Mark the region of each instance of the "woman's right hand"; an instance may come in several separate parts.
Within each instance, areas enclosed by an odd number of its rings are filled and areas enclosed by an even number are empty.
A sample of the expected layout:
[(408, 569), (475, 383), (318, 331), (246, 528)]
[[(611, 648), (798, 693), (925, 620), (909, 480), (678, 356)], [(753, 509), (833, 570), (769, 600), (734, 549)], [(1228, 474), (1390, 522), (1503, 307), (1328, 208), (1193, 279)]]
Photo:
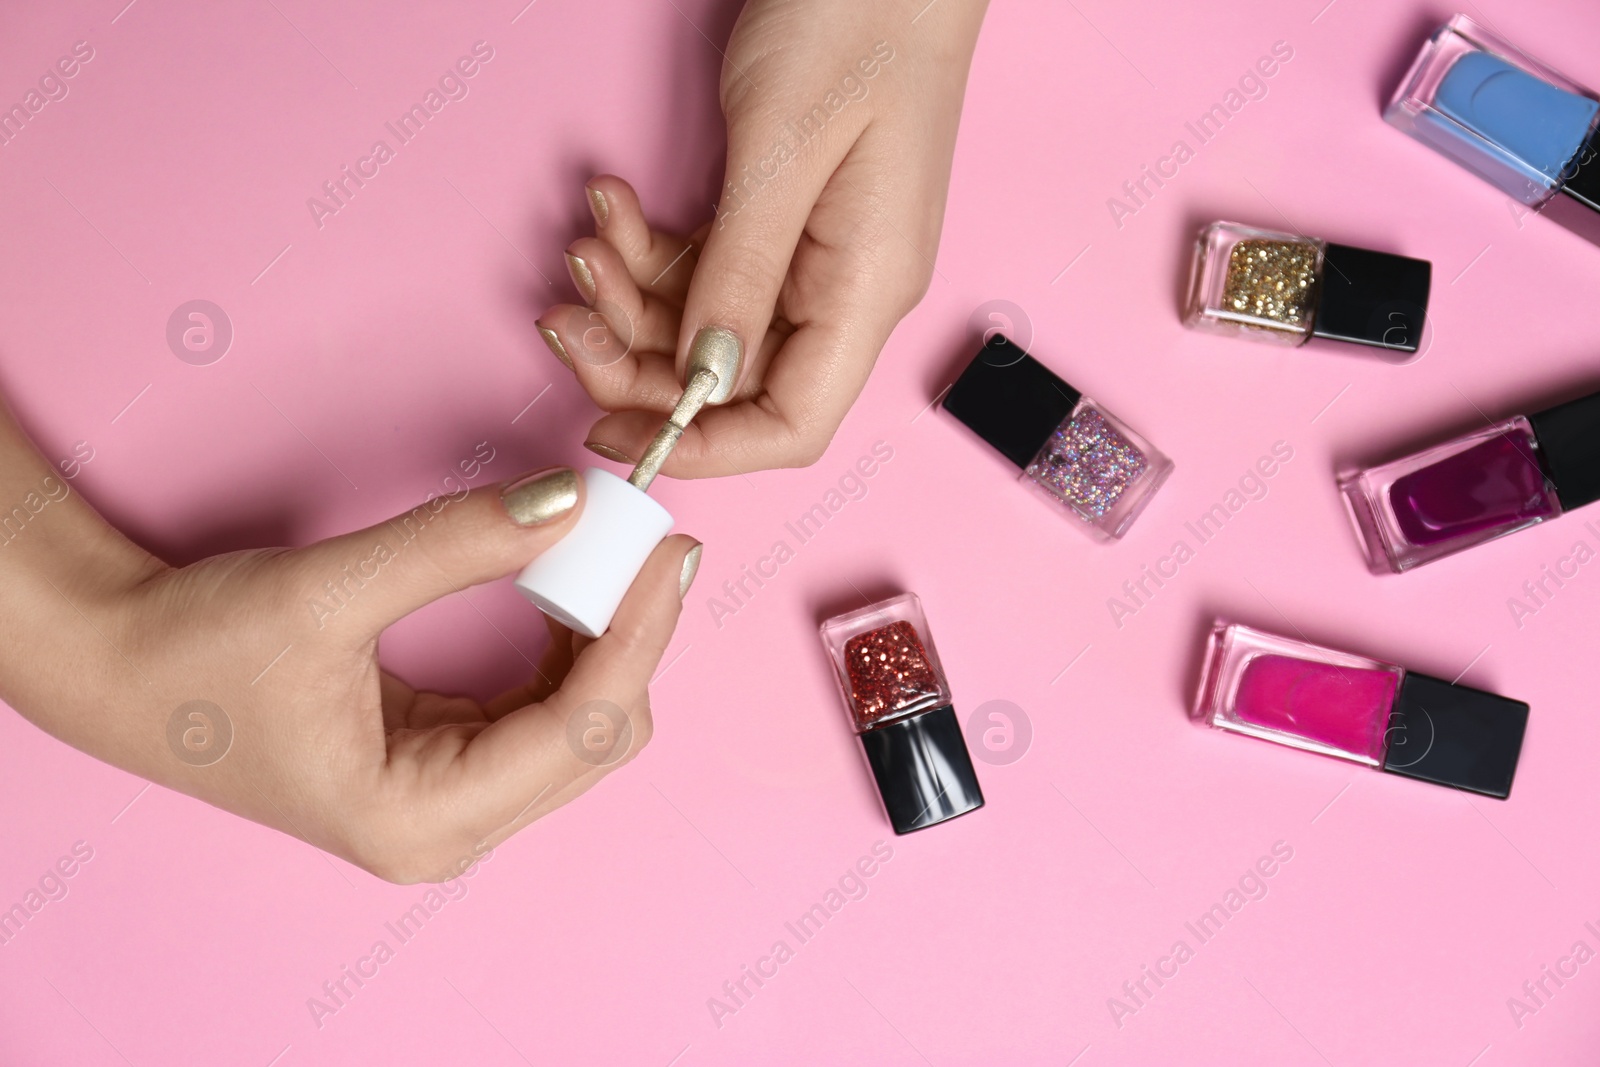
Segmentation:
[(568, 246), (568, 265), (584, 305), (557, 305), (540, 316), (540, 334), (605, 414), (590, 430), (587, 447), (612, 460), (635, 462), (682, 392), (691, 365), (718, 370), (719, 386), (662, 468), (672, 478), (718, 477), (761, 469), (810, 465), (821, 456), (860, 392), (892, 330), (921, 299), (933, 275), (968, 70), (985, 10), (986, 0), (865, 4), (857, 0), (748, 0), (726, 46), (720, 95), (728, 132), (725, 176), (714, 221), (687, 235), (652, 230), (633, 188), (617, 176), (599, 175), (586, 188), (597, 232)]

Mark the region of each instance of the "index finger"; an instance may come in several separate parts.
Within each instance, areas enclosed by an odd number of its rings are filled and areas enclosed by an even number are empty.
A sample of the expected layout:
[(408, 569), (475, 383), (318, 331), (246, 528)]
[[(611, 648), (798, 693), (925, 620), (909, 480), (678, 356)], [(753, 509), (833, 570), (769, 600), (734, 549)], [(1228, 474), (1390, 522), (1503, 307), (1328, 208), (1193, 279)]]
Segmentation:
[[(680, 439), (661, 471), (674, 478), (718, 477), (764, 469), (806, 466), (819, 459), (866, 383), (887, 334), (861, 325), (850, 326), (846, 315), (825, 326), (807, 323), (790, 335), (766, 372), (761, 396), (702, 410)], [(623, 411), (604, 416), (592, 427), (585, 445), (598, 445), (634, 459), (640, 456), (660, 425), (660, 417), (644, 411)]]

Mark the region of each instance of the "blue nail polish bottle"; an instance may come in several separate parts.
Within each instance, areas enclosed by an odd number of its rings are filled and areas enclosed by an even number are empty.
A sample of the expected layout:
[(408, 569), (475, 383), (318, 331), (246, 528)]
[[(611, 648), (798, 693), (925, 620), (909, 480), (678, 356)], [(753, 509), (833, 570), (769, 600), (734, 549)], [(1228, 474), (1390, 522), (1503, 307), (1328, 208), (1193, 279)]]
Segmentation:
[(1384, 114), (1387, 121), (1492, 183), (1520, 203), (1559, 222), (1595, 243), (1600, 243), (1600, 98), (1511, 46), (1464, 15), (1456, 15), (1430, 38)]

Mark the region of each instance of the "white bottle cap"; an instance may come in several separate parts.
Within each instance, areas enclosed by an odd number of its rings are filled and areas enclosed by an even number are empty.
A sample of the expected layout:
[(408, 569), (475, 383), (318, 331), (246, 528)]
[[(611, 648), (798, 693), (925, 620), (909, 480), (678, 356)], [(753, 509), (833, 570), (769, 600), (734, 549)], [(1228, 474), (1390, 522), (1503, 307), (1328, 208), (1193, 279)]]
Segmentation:
[(605, 632), (621, 602), (650, 554), (672, 528), (674, 519), (660, 504), (625, 480), (595, 467), (583, 472), (586, 493), (583, 511), (568, 534), (524, 568), (513, 585), (542, 611), (585, 637), (597, 637)]

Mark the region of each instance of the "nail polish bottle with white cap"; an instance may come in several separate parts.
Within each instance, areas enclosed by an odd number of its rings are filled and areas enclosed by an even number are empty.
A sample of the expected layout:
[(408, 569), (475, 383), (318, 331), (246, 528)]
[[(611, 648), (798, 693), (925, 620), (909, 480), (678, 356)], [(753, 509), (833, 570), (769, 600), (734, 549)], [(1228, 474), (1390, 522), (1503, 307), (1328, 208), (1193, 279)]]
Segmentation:
[(670, 513), (645, 492), (688, 425), (718, 384), (718, 376), (709, 370), (695, 371), (674, 410), (627, 480), (596, 467), (584, 470), (585, 500), (581, 515), (566, 536), (528, 565), (515, 580), (514, 587), (545, 613), (583, 636), (597, 637), (605, 632), (629, 588), (655, 547), (664, 539), (675, 523)]

